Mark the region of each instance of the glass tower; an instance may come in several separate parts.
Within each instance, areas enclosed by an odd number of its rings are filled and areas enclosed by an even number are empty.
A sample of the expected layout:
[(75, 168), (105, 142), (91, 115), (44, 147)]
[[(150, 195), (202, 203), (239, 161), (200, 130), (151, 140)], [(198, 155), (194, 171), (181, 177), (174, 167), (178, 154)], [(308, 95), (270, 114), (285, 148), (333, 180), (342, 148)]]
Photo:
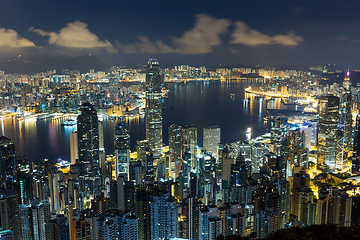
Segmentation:
[(319, 102), (319, 106), (318, 145), (319, 145), (317, 166), (318, 170), (322, 171), (326, 170), (330, 170), (335, 171), (337, 158), (339, 154), (338, 139), (339, 108), (339, 98), (335, 96), (321, 96)]
[(80, 188), (82, 192), (86, 191), (86, 192), (95, 190), (94, 185), (98, 185), (100, 180), (99, 148), (99, 126), (98, 121), (97, 112), (94, 108), (89, 102), (82, 103), (81, 111), (81, 115), (78, 116), (77, 120), (78, 142), (79, 168)]
[(128, 181), (129, 179), (129, 174), (130, 152), (130, 137), (128, 125), (124, 122), (119, 122), (116, 124), (115, 131), (115, 137), (114, 142), (116, 159), (117, 159), (116, 163), (117, 169), (117, 177), (120, 175), (126, 176)]
[(153, 151), (154, 157), (160, 157), (162, 154), (162, 142), (163, 144), (162, 135), (162, 108), (161, 85), (161, 81), (160, 70), (158, 61), (154, 59), (149, 59), (146, 70), (146, 106), (145, 110), (146, 126), (146, 140), (148, 140), (151, 150)]

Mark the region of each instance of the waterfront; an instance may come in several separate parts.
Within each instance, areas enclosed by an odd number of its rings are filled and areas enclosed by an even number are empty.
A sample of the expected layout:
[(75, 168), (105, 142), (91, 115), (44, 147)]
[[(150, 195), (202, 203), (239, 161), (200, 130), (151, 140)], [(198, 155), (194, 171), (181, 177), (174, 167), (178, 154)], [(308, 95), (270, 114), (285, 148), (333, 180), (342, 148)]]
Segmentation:
[[(195, 125), (198, 129), (198, 145), (202, 147), (202, 128), (208, 125), (217, 124), (221, 129), (221, 138), (222, 142), (227, 143), (246, 139), (245, 133), (249, 126), (252, 130), (252, 137), (260, 135), (266, 132), (267, 126), (263, 123), (263, 118), (266, 114), (266, 102), (259, 98), (245, 96), (244, 89), (250, 85), (251, 81), (228, 81), (224, 82), (218, 81), (202, 82), (200, 81), (184, 83), (169, 83), (169, 89), (168, 98), (164, 100), (163, 121), (163, 133), (164, 143), (167, 144), (168, 140), (168, 127), (174, 123), (180, 125)], [(69, 160), (69, 133), (75, 130), (77, 126), (62, 126), (61, 124), (67, 118), (47, 119), (39, 120), (29, 119), (18, 122), (15, 118), (9, 117), (1, 120), (2, 134), (11, 139), (15, 144), (18, 156), (26, 153), (30, 161), (39, 161), (45, 158), (53, 159), (60, 158)], [(128, 121), (131, 137), (131, 149), (135, 150), (136, 141), (145, 139), (145, 122), (143, 117), (141, 118), (134, 118)], [(114, 129), (116, 121), (103, 118), (104, 132), (104, 140), (106, 153), (111, 154), (114, 149), (113, 143)], [(269, 107), (278, 108), (280, 104), (278, 101), (269, 103)]]

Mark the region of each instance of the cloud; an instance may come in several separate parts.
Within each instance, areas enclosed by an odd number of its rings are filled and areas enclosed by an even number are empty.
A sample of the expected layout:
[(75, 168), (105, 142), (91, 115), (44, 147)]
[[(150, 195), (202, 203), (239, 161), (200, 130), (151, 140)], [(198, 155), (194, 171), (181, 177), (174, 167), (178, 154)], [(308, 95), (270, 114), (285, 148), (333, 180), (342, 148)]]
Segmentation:
[(127, 53), (167, 53), (176, 52), (176, 49), (170, 47), (164, 44), (162, 40), (160, 39), (155, 42), (150, 40), (147, 36), (138, 36), (139, 42), (138, 42), (131, 44), (121, 44), (120, 40), (115, 42), (115, 47), (121, 50), (122, 52)]
[(15, 30), (10, 29), (0, 28), (0, 47), (17, 48), (31, 47), (35, 47), (35, 44), (31, 41), (25, 38), (21, 38)]
[(208, 53), (213, 51), (213, 47), (221, 44), (221, 40), (219, 36), (227, 31), (231, 23), (229, 19), (218, 19), (206, 14), (199, 14), (195, 16), (195, 25), (192, 29), (185, 31), (181, 37), (171, 37), (172, 42), (174, 47), (168, 46), (160, 39), (156, 41), (151, 41), (147, 36), (138, 36), (139, 42), (122, 45), (118, 40), (115, 44), (116, 47), (125, 53), (169, 53), (192, 54), (201, 54)]
[(285, 35), (280, 35), (270, 36), (260, 32), (254, 29), (252, 29), (244, 22), (239, 21), (234, 23), (235, 29), (232, 35), (233, 41), (232, 39), (231, 43), (236, 44), (240, 44), (252, 46), (261, 45), (279, 44), (283, 45), (294, 46), (305, 40), (301, 36), (297, 36), (292, 31)]
[(97, 35), (89, 31), (87, 24), (79, 21), (74, 21), (76, 22), (68, 23), (65, 28), (60, 29), (58, 33), (56, 32), (48, 32), (40, 29), (36, 29), (33, 27), (29, 28), (29, 31), (35, 32), (44, 37), (49, 37), (49, 44), (50, 44), (62, 47), (71, 48), (93, 49), (96, 48), (105, 48), (109, 52), (118, 52), (108, 40), (101, 41)]
[(178, 48), (181, 53), (186, 54), (193, 54), (208, 53), (213, 51), (213, 46), (221, 45), (221, 40), (219, 35), (225, 33), (228, 29), (231, 23), (229, 19), (217, 19), (209, 15), (205, 14), (199, 14), (195, 16), (196, 20), (195, 25), (191, 30), (185, 31), (183, 35), (179, 38), (173, 38), (173, 42)]

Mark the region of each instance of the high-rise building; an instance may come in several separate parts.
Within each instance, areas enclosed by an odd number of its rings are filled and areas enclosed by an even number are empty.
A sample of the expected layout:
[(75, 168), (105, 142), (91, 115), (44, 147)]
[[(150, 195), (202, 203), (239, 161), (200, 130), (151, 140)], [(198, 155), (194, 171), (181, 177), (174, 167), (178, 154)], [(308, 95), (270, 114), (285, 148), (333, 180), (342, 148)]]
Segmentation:
[(79, 158), (78, 151), (78, 140), (77, 131), (75, 131), (70, 133), (70, 154), (71, 164), (76, 164), (76, 162)]
[(162, 146), (163, 142), (162, 135), (162, 104), (161, 85), (161, 81), (160, 70), (158, 61), (154, 59), (149, 59), (146, 70), (146, 106), (145, 110), (146, 128), (146, 140), (148, 140), (150, 147), (153, 152), (155, 157), (160, 157), (162, 154)]
[(116, 176), (122, 175), (126, 176), (127, 180), (129, 180), (129, 176), (130, 152), (130, 138), (128, 125), (124, 122), (118, 122), (115, 128), (115, 137), (114, 142), (116, 161)]
[[(340, 104), (340, 113), (339, 126), (340, 124), (339, 133), (338, 145), (340, 151), (338, 155), (337, 163), (336, 164), (336, 168), (340, 170), (344, 170), (347, 166), (347, 160), (349, 151), (351, 151), (353, 142), (352, 133), (352, 101), (351, 86), (351, 82), (349, 76), (349, 71), (347, 74), (343, 82), (343, 86)], [(344, 159), (339, 159), (342, 157)]]
[(170, 152), (169, 161), (169, 165), (170, 169), (174, 169), (176, 171), (171, 171), (170, 177), (175, 178), (175, 180), (178, 176), (180, 172), (180, 170), (182, 166), (183, 142), (182, 133), (182, 127), (175, 124), (172, 124), (169, 128), (169, 154)]
[(354, 135), (353, 150), (352, 169), (352, 173), (355, 174), (359, 174), (360, 172), (360, 115), (357, 115), (356, 120)]
[(220, 138), (221, 128), (216, 125), (213, 125), (203, 128), (203, 149), (206, 151), (211, 152), (212, 156), (216, 158), (217, 161), (218, 157), (218, 145), (220, 142)]
[(100, 181), (100, 175), (99, 152), (99, 126), (98, 121), (97, 112), (94, 108), (89, 102), (82, 103), (81, 111), (81, 115), (79, 115), (77, 121), (78, 141), (79, 163), (79, 169), (80, 189), (82, 193), (93, 191), (95, 190), (95, 186), (99, 185)]
[[(319, 122), (318, 129), (319, 127), (318, 136), (318, 145), (319, 145), (317, 166), (318, 170), (323, 171), (327, 170), (331, 171), (335, 171), (337, 159), (338, 160), (338, 156), (340, 153), (338, 145), (338, 134), (339, 112), (339, 98), (335, 96), (326, 95), (328, 96), (321, 96), (319, 102)], [(341, 155), (341, 161), (343, 160)]]
[(183, 136), (183, 157), (184, 157), (186, 153), (190, 153), (190, 159), (186, 159), (191, 162), (188, 162), (188, 166), (194, 169), (196, 168), (196, 164), (197, 146), (197, 130), (196, 126), (191, 125), (187, 125), (183, 127), (182, 138)]
[(0, 180), (3, 185), (5, 185), (5, 182), (9, 180), (13, 180), (15, 174), (16, 166), (16, 155), (15, 146), (11, 140), (4, 136), (1, 136), (0, 139)]

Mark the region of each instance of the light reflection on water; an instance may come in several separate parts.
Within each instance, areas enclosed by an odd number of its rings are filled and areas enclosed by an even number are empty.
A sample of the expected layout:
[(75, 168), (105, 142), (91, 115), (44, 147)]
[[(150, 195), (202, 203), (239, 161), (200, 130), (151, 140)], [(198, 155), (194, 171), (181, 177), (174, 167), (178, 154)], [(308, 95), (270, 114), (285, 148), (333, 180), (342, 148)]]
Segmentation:
[[(251, 81), (237, 81), (217, 82), (219, 81), (206, 83), (200, 82), (195, 82), (183, 84), (169, 84), (169, 90), (168, 99), (163, 100), (166, 108), (163, 111), (163, 133), (164, 143), (168, 144), (168, 129), (170, 125), (174, 123), (180, 125), (195, 125), (198, 129), (198, 145), (202, 147), (202, 128), (210, 125), (215, 124), (221, 127), (221, 138), (222, 142), (233, 142), (237, 140), (245, 140), (246, 129), (250, 127), (252, 131), (253, 138), (266, 132), (267, 125), (262, 120), (267, 113), (266, 108), (280, 108), (281, 104), (279, 99), (268, 101), (259, 99), (244, 93), (244, 89), (251, 84)], [(55, 159), (59, 157), (66, 160), (70, 159), (69, 148), (69, 134), (76, 129), (76, 126), (69, 127), (65, 127), (60, 124), (67, 118), (39, 120), (30, 120), (19, 121), (15, 118), (6, 118), (2, 120), (2, 133), (7, 137), (11, 139), (15, 144), (18, 156), (26, 153), (31, 161), (39, 161), (45, 158)], [(145, 139), (145, 121), (144, 117), (140, 117), (126, 120), (129, 126), (131, 138), (131, 149), (135, 150), (136, 141)], [(107, 154), (113, 153), (114, 149), (113, 142), (116, 121), (103, 119), (104, 133), (104, 143)]]

